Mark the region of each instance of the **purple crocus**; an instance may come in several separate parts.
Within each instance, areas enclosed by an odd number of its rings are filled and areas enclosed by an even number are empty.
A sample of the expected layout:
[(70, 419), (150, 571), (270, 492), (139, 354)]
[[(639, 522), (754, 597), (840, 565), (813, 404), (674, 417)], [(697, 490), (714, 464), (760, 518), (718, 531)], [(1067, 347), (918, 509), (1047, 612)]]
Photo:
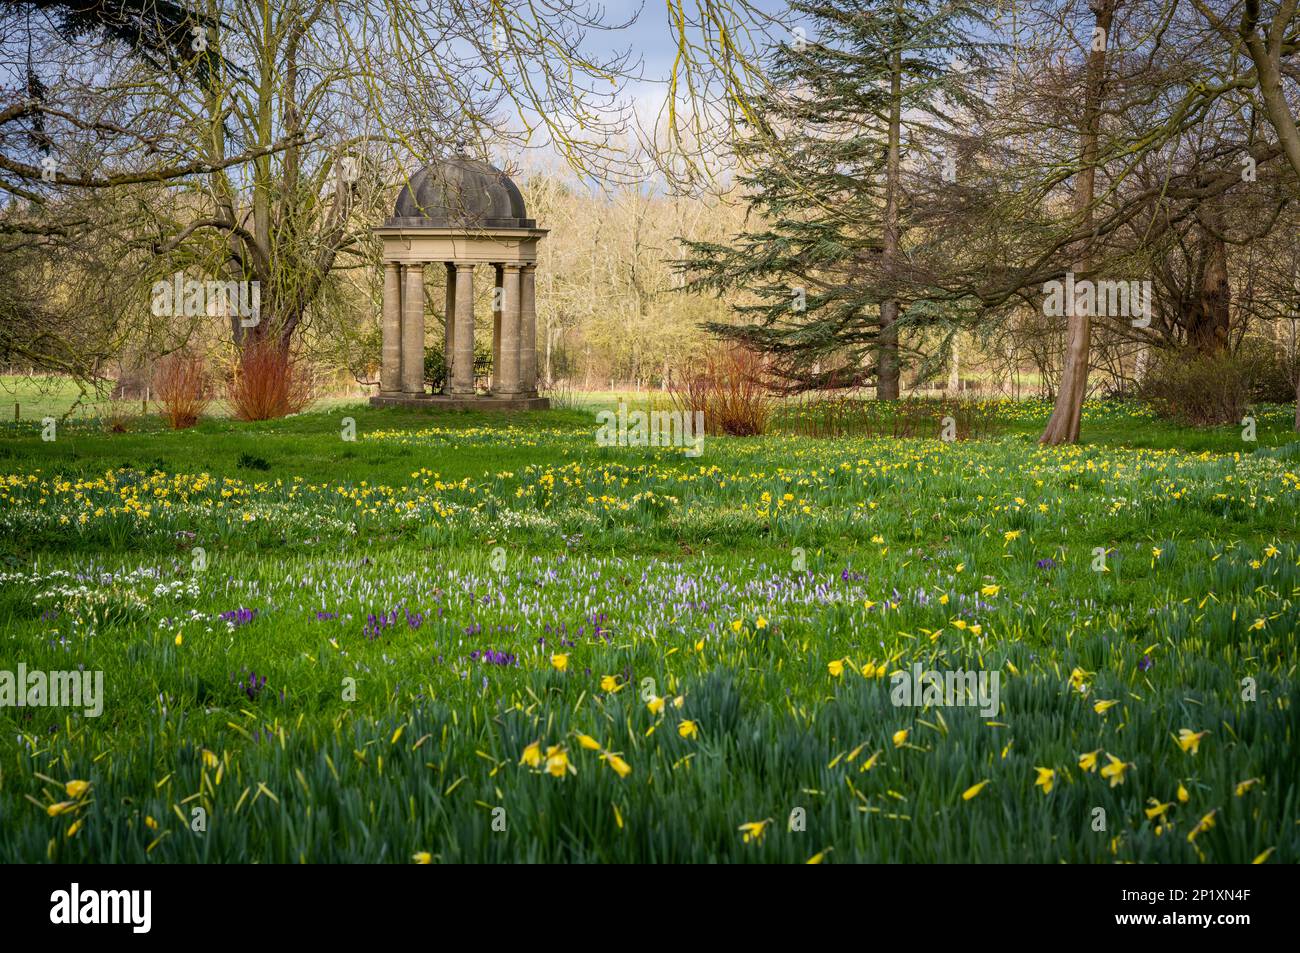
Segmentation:
[(219, 619), (231, 624), (235, 627), (241, 626), (251, 622), (257, 614), (257, 610), (242, 607), (221, 613)]

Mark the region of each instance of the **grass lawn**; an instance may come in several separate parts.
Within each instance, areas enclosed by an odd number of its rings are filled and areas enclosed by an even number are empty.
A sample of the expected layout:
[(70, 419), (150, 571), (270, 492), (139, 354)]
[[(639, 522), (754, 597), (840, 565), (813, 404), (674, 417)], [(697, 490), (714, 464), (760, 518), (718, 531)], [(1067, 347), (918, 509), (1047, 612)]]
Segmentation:
[[(48, 706), (0, 707), (0, 861), (789, 861), (1294, 862), (1300, 858), (1300, 707), (1296, 677), (1300, 592), (1300, 452), (1287, 407), (1259, 409), (1254, 443), (1237, 426), (1197, 432), (1158, 421), (1129, 404), (1089, 404), (1083, 446), (1045, 450), (1034, 443), (1049, 410), (1039, 402), (987, 403), (992, 435), (973, 441), (800, 436), (794, 408), (778, 413), (779, 432), (764, 438), (708, 438), (699, 458), (673, 448), (597, 447), (590, 410), (511, 415), (431, 414), (346, 404), (258, 425), (217, 418), (177, 433), (146, 417), (113, 434), (94, 418), (68, 421), (46, 442), (36, 416), (0, 426), (0, 670), (103, 672), (102, 713)], [(985, 685), (984, 697), (899, 697), (915, 666)]]

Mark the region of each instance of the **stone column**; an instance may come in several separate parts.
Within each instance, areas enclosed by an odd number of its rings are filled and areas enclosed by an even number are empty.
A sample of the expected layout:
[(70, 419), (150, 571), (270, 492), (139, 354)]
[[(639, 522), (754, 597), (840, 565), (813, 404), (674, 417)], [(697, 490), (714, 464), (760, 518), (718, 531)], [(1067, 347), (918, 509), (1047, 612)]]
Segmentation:
[(446, 278), (444, 357), (445, 369), (444, 394), (450, 396), (453, 391), (453, 374), (455, 343), (456, 283), (456, 269), (453, 263), (445, 262)]
[(535, 293), (535, 285), (536, 263), (525, 265), (522, 272), (520, 308), (520, 392), (530, 397), (537, 396), (536, 304)]
[(505, 397), (513, 397), (519, 395), (520, 343), (520, 302), (521, 268), (520, 264), (504, 264), (502, 317), (501, 324), (501, 373), (495, 382), (494, 394)]
[(474, 264), (470, 262), (455, 262), (455, 269), (455, 356), (452, 394), (461, 397), (474, 397), (474, 378), (473, 355), (474, 346), (473, 283)]
[(404, 286), (402, 332), (402, 389), (405, 396), (422, 396), (424, 392), (424, 310), (423, 263), (416, 262), (405, 265), (406, 279)]
[(494, 264), (494, 281), (492, 314), (493, 318), (493, 330), (492, 353), (493, 357), (492, 374), (492, 391), (495, 392), (499, 387), (501, 375), (502, 360), (501, 355), (501, 320), (503, 296), (503, 266), (499, 264)]
[(382, 353), (380, 377), (380, 394), (394, 397), (402, 391), (402, 352), (401, 273), (399, 264), (394, 261), (385, 261), (384, 266), (382, 333)]

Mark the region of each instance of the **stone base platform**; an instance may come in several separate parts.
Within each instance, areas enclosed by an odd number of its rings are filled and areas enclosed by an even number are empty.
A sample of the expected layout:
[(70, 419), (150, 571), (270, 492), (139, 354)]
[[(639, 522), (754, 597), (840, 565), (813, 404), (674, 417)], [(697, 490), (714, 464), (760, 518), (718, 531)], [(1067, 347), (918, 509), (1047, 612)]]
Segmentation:
[(402, 394), (398, 395), (380, 395), (369, 397), (369, 403), (376, 407), (396, 407), (435, 410), (517, 411), (550, 409), (549, 397), (498, 397), (490, 395), (469, 397), (446, 396), (441, 394), (416, 396)]

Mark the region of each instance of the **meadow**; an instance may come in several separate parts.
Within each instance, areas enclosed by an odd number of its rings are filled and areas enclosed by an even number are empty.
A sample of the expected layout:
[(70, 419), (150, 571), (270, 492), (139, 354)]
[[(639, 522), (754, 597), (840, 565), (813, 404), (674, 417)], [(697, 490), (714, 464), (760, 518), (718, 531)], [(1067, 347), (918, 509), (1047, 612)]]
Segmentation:
[[(431, 414), (343, 405), (264, 424), (215, 419), (178, 433), (141, 419), (114, 434), (93, 418), (63, 423), (52, 442), (27, 418), (0, 430), (0, 670), (104, 672), (103, 714), (53, 707), (0, 707), (0, 862), (675, 861), (778, 862), (1295, 862), (1300, 856), (1300, 712), (1296, 676), (1300, 580), (1300, 450), (1287, 407), (1260, 408), (1255, 442), (1236, 429), (1179, 429), (1128, 403), (1089, 402), (1083, 446), (1043, 448), (1034, 441), (1050, 408), (1038, 402), (986, 401), (968, 408), (994, 422), (979, 440), (805, 435), (793, 408), (765, 438), (709, 437), (699, 458), (672, 447), (597, 447), (588, 409), (517, 415)], [(998, 674), (997, 711), (964, 704), (895, 705), (893, 675), (923, 669)]]

